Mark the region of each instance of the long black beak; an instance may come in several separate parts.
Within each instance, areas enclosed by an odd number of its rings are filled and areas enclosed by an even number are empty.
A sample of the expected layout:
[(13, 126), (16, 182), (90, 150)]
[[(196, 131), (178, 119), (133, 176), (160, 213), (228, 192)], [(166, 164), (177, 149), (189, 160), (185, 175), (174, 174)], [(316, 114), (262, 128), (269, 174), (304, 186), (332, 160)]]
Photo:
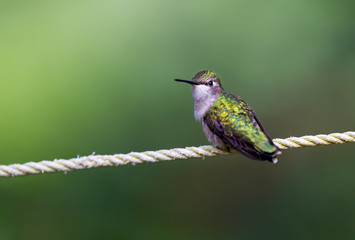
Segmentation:
[(190, 80), (175, 79), (174, 78), (175, 81), (188, 83), (192, 85), (199, 85), (199, 83), (194, 82)]

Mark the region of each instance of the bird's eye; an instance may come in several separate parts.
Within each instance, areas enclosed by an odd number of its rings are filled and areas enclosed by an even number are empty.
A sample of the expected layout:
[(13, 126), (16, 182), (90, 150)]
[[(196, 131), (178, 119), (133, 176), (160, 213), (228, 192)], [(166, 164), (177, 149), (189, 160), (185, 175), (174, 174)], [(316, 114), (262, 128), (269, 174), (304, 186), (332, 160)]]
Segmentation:
[(213, 81), (209, 81), (208, 84), (209, 86), (213, 86)]

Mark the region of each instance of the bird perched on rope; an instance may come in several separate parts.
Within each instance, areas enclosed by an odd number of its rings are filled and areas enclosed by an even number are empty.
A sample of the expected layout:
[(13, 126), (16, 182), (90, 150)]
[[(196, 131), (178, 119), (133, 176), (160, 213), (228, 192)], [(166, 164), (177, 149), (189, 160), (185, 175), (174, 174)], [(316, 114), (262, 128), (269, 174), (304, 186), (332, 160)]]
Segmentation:
[(207, 70), (198, 72), (191, 80), (174, 79), (177, 81), (192, 84), (192, 92), (194, 103), (194, 114), (196, 119), (202, 123), (204, 133), (210, 142), (219, 147), (228, 149), (232, 148), (244, 155), (252, 159), (264, 161), (266, 160), (276, 164), (277, 160), (276, 156), (281, 154), (281, 150), (275, 145), (270, 137), (267, 133), (253, 110), (239, 97), (227, 92), (222, 88), (219, 77), (214, 73)]

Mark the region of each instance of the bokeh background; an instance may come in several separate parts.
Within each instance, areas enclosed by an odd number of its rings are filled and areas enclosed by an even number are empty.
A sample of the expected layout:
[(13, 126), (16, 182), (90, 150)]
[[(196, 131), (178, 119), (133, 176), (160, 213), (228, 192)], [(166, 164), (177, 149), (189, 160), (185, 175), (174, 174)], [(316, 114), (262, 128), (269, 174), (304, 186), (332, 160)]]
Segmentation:
[[(209, 69), (219, 74), (225, 89), (243, 97), (254, 109), (273, 138), (354, 130), (355, 46), (355, 1), (300, 0), (296, 1), (273, 0), (269, 1), (207, 1), (119, 0), (0, 1), (0, 164), (20, 163), (97, 154), (111, 154), (208, 144), (198, 122), (194, 120), (190, 86), (172, 81), (176, 78), (190, 79), (200, 70)], [(332, 146), (284, 151), (277, 165), (249, 160), (239, 155), (87, 170), (4, 179), (0, 180), (0, 239), (272, 239), (352, 239), (355, 235), (355, 177), (354, 144)]]

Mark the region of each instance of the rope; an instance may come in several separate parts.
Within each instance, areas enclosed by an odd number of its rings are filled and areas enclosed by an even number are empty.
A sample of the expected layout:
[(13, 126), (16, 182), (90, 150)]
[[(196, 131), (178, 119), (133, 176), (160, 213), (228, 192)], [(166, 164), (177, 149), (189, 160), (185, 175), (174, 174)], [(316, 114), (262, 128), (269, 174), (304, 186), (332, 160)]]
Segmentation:
[[(212, 146), (201, 146), (199, 147), (195, 147), (177, 148), (166, 150), (140, 152), (132, 152), (128, 154), (102, 155), (94, 155), (69, 159), (68, 160), (62, 159), (50, 161), (45, 160), (38, 162), (29, 162), (21, 164), (0, 165), (0, 177), (11, 177), (35, 174), (43, 173), (62, 172), (74, 171), (75, 170), (101, 167), (106, 166), (117, 166), (150, 162), (155, 162), (193, 158), (202, 158), (211, 156), (228, 155), (232, 153)], [(295, 148), (316, 146), (336, 144), (342, 144), (348, 142), (355, 142), (355, 130), (343, 133), (334, 133), (326, 135), (322, 134), (313, 136), (291, 137), (284, 139), (277, 138), (272, 141), (281, 149), (286, 149)]]

